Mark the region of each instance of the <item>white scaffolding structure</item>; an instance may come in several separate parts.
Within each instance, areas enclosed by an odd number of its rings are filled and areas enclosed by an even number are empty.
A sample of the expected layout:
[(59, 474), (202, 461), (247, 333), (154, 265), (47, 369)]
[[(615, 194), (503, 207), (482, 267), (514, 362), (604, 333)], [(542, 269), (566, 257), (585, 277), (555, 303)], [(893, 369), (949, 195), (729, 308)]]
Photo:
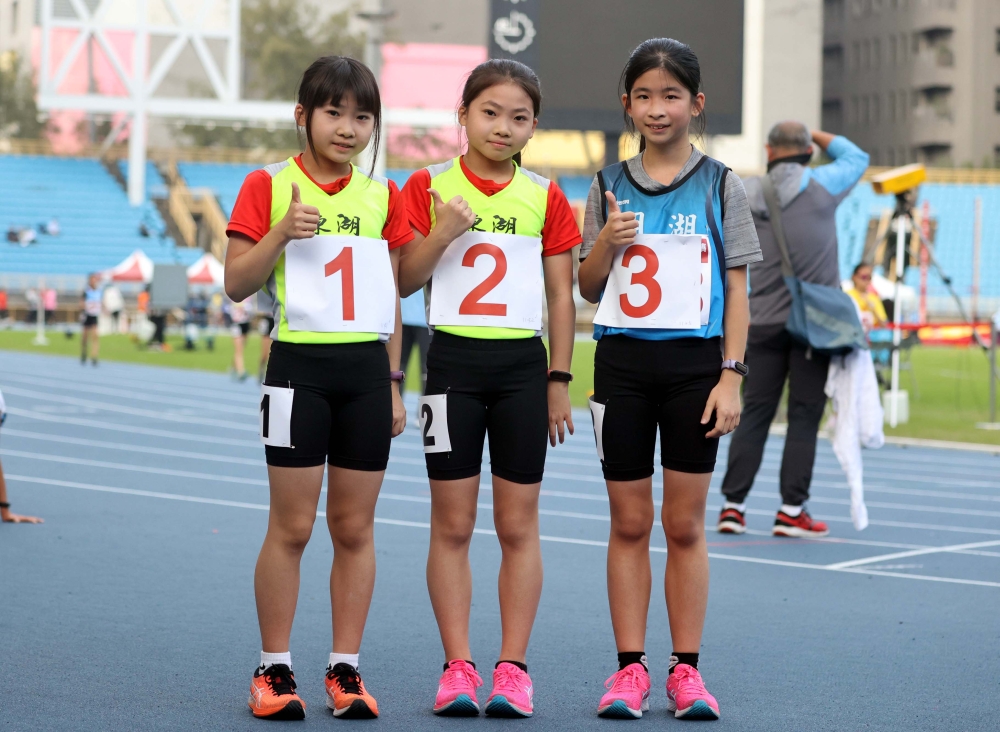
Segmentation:
[[(128, 161), (128, 198), (133, 207), (143, 204), (144, 199), (148, 117), (152, 116), (200, 119), (289, 123), (293, 118), (294, 102), (249, 101), (240, 99), (241, 60), (239, 0), (40, 0), (41, 52), (38, 105), (43, 110), (81, 110), (88, 113), (111, 114), (124, 113), (128, 116), (110, 132), (109, 142), (130, 122)], [(72, 67), (85, 62), (84, 51), (94, 43), (105, 56), (125, 94), (111, 95), (93, 93), (67, 94), (59, 91)], [(191, 47), (210, 82), (212, 97), (157, 96), (158, 91), (184, 50)], [(384, 124), (430, 128), (449, 127), (456, 123), (454, 110), (406, 109), (385, 109), (383, 114)], [(126, 32), (131, 38), (131, 60), (126, 64), (108, 37), (108, 32)], [(57, 46), (55, 35), (67, 30), (76, 32), (73, 40), (57, 64), (52, 63)], [(224, 61), (220, 64), (210, 48), (212, 44), (225, 46)], [(152, 38), (163, 47), (157, 58), (151, 60), (150, 51)], [(370, 36), (380, 37), (377, 14), (372, 15)], [(384, 171), (384, 154), (376, 166)]]

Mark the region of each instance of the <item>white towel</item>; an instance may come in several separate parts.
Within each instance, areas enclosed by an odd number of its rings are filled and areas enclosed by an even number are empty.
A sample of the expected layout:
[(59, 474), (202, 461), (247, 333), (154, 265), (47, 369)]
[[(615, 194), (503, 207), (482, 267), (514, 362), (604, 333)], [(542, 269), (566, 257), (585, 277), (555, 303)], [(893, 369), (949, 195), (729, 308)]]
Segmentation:
[(831, 359), (825, 391), (832, 400), (834, 414), (826, 426), (833, 431), (833, 449), (846, 475), (851, 494), (851, 517), (856, 530), (862, 530), (868, 526), (867, 509), (864, 502), (862, 448), (877, 449), (884, 445), (883, 422), (884, 418), (873, 361), (869, 351), (857, 349), (847, 355)]

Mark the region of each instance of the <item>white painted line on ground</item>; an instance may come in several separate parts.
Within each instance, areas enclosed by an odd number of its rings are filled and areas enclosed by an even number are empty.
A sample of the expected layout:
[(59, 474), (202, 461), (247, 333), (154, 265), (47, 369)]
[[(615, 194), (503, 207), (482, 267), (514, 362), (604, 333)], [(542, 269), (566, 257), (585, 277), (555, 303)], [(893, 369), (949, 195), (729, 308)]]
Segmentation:
[(867, 564), (938, 553), (956, 552), (963, 550), (981, 549), (987, 547), (1000, 546), (1000, 540), (962, 544), (940, 547), (931, 547), (847, 561), (826, 565), (832, 569), (842, 569), (852, 567), (856, 567)]
[(79, 399), (67, 396), (53, 395), (17, 387), (5, 387), (5, 393), (38, 400), (91, 408), (170, 422), (178, 422), (245, 431), (258, 432), (257, 425), (240, 422), (233, 422), (205, 418), (192, 415), (173, 414), (163, 411), (140, 409), (94, 400)]
[[(177, 494), (118, 488), (107, 486), (33, 477), (12, 474), (7, 476), (8, 480), (101, 492), (215, 505), (263, 510), (269, 510), (269, 505), (222, 500)], [(710, 552), (709, 557), (715, 559), (765, 565), (845, 573), (868, 574), (906, 579), (1000, 588), (1000, 582), (993, 582), (870, 570), (855, 568), (837, 568), (828, 566), (715, 553)], [(571, 544), (606, 548), (607, 542), (556, 536), (542, 535), (540, 539), (547, 542)], [(430, 529), (429, 523), (376, 518), (374, 523)], [(476, 528), (474, 534), (496, 535), (494, 530)], [(666, 549), (662, 547), (650, 547), (651, 552), (666, 553)], [(317, 511), (317, 517), (325, 517), (325, 512)]]

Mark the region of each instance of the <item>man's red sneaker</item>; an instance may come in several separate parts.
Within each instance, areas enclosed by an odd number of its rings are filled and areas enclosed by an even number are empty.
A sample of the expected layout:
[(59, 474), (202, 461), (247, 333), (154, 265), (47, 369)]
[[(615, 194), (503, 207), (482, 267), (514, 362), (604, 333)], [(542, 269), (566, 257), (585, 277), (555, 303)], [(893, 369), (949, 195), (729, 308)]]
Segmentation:
[(773, 535), (780, 536), (804, 538), (811, 538), (827, 536), (829, 532), (828, 526), (823, 522), (813, 520), (804, 507), (797, 517), (792, 517), (781, 511), (777, 513), (774, 526), (772, 531)]
[(746, 531), (746, 525), (744, 513), (734, 508), (729, 507), (722, 510), (719, 517), (717, 528), (718, 533), (741, 534)]

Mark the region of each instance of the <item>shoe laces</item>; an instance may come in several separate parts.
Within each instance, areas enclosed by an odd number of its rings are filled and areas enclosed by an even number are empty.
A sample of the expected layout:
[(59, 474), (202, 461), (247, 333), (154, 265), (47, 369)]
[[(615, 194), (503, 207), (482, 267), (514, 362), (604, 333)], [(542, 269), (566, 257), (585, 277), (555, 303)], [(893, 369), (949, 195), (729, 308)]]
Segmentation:
[(335, 681), (345, 693), (358, 695), (362, 694), (362, 684), (360, 676), (357, 670), (349, 664), (345, 663), (339, 663), (327, 669), (327, 678)]
[(272, 690), (277, 696), (294, 694), (296, 687), (293, 674), (288, 666), (284, 664), (274, 664), (265, 669), (261, 674)]
[(517, 667), (512, 664), (504, 663), (495, 669), (494, 676), (494, 691), (500, 690), (521, 691), (520, 683), (523, 672)]
[(445, 673), (445, 683), (448, 685), (471, 685), (476, 688), (483, 686), (483, 681), (481, 677), (473, 666), (466, 662), (457, 663), (451, 662)]
[(611, 691), (619, 693), (626, 692), (643, 691), (643, 685), (641, 681), (643, 674), (641, 668), (641, 664), (630, 664), (614, 674), (605, 681), (605, 688)]
[(687, 664), (678, 664), (675, 668), (672, 675), (676, 678), (678, 689), (683, 691), (696, 693), (707, 692), (705, 688), (699, 672), (693, 667)]

